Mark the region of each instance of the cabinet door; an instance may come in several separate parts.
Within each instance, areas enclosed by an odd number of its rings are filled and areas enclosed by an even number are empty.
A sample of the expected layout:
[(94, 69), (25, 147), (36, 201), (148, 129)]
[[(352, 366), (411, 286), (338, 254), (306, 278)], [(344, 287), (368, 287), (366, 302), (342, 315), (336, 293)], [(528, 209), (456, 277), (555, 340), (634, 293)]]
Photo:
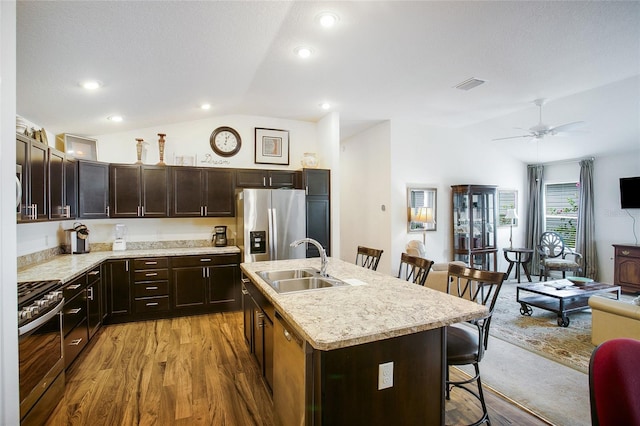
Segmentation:
[(253, 325), (254, 347), (254, 355), (260, 367), (261, 373), (264, 376), (264, 324), (267, 320), (266, 316), (263, 312), (261, 308), (252, 300), (253, 304), (253, 319), (254, 317)]
[[(307, 237), (317, 240), (323, 247), (329, 256), (330, 254), (330, 207), (328, 198), (322, 197), (306, 197), (306, 229)], [(319, 253), (315, 245), (307, 244), (307, 257), (318, 257)]]
[(268, 175), (268, 179), (267, 186), (273, 188), (294, 188), (298, 187), (298, 180), (299, 172), (291, 171), (270, 171)]
[(67, 211), (67, 218), (73, 218), (77, 217), (78, 205), (78, 192), (77, 163), (73, 158), (66, 157), (64, 163), (64, 200)]
[(269, 388), (273, 391), (273, 382), (274, 360), (273, 353), (274, 331), (274, 326), (270, 319), (265, 315), (263, 326), (263, 351), (264, 361), (263, 374)]
[(208, 283), (209, 287), (209, 298), (208, 302), (211, 304), (228, 303), (236, 305), (239, 300), (238, 287), (238, 269), (237, 265), (216, 265), (208, 268), (209, 269), (208, 273), (209, 279)]
[(87, 219), (104, 218), (108, 218), (109, 202), (109, 164), (82, 160), (78, 160), (78, 217)]
[(205, 202), (205, 215), (209, 217), (233, 217), (235, 214), (235, 197), (234, 178), (232, 170), (203, 170), (206, 191), (204, 192)]
[(243, 285), (242, 290), (242, 298), (243, 320), (243, 331), (246, 343), (249, 347), (249, 351), (253, 353), (253, 301), (247, 289)]
[(141, 181), (140, 166), (136, 165), (116, 165), (112, 164), (110, 167), (110, 176), (109, 180), (110, 190), (110, 217), (137, 217), (141, 216), (141, 194), (140, 196)]
[(102, 279), (97, 279), (87, 287), (87, 320), (88, 324), (89, 338), (92, 338), (95, 333), (101, 325), (102, 317), (103, 316), (101, 307), (102, 303)]
[(268, 172), (264, 170), (250, 170), (242, 169), (240, 170), (236, 170), (236, 186), (243, 188), (264, 188), (268, 186)]
[(32, 207), (35, 211), (37, 220), (48, 220), (48, 146), (35, 141), (32, 141), (30, 145), (29, 164), (30, 186), (30, 202)]
[(174, 303), (176, 308), (181, 308), (203, 306), (206, 304), (207, 267), (172, 267), (172, 279), (174, 294)]
[(65, 154), (59, 151), (50, 148), (49, 153), (49, 210), (50, 219), (62, 219), (67, 217), (65, 198), (66, 187), (65, 184)]
[(28, 220), (27, 211), (27, 207), (30, 203), (29, 196), (29, 151), (30, 144), (28, 138), (17, 134), (16, 141), (16, 164), (21, 166), (22, 170), (22, 184), (21, 188), (22, 192), (22, 197), (20, 205), (20, 213), (17, 218), (18, 221)]
[(107, 262), (106, 267), (107, 287), (108, 285), (107, 298), (107, 309), (110, 316), (117, 316), (128, 315), (132, 313), (131, 306), (131, 284), (132, 280), (131, 275), (130, 260), (114, 260)]
[(168, 217), (168, 189), (169, 185), (168, 172), (167, 168), (162, 166), (142, 166), (141, 171), (142, 175), (141, 200), (142, 216), (147, 217)]
[(328, 197), (330, 194), (330, 171), (322, 169), (303, 169), (304, 184), (307, 196), (324, 196)]
[(172, 167), (170, 172), (171, 178), (171, 187), (170, 216), (175, 217), (200, 217), (203, 213), (203, 204), (202, 200), (203, 186), (203, 181), (201, 175), (201, 169), (188, 167)]

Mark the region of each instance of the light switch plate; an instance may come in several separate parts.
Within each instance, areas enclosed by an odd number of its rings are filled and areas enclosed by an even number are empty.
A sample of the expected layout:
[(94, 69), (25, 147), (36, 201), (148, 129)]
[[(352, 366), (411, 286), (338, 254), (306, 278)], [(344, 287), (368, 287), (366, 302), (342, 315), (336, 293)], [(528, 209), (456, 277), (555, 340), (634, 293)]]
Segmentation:
[(378, 390), (386, 389), (393, 387), (393, 370), (394, 362), (386, 362), (388, 363), (379, 364), (378, 385)]

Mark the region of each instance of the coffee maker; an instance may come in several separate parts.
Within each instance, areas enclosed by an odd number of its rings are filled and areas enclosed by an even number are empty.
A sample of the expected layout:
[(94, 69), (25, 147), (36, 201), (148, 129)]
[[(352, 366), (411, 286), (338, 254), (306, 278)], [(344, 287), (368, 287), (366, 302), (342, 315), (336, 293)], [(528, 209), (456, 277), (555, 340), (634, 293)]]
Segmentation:
[(65, 253), (74, 254), (90, 253), (89, 242), (89, 231), (86, 226), (78, 222), (73, 224), (73, 228), (65, 230), (66, 238), (64, 248)]
[(214, 245), (217, 247), (223, 247), (227, 245), (227, 239), (226, 232), (227, 226), (215, 226), (214, 229), (214, 233), (213, 237)]

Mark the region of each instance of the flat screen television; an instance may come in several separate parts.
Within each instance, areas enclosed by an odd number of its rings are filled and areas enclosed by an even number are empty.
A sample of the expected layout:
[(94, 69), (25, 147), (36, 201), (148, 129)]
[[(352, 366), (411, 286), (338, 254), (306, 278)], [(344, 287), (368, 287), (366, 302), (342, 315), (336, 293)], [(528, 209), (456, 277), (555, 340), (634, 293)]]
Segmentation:
[(621, 209), (640, 209), (640, 177), (628, 177), (626, 178), (620, 178), (620, 193)]

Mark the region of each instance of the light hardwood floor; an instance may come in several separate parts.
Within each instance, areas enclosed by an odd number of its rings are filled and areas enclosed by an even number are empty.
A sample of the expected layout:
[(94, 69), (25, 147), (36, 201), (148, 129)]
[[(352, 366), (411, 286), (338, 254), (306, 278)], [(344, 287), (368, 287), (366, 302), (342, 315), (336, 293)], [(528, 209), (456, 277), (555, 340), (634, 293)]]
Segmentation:
[[(248, 350), (242, 332), (242, 313), (233, 312), (113, 325), (102, 327), (92, 341), (67, 372), (65, 396), (49, 420), (47, 426), (74, 425), (276, 425), (272, 401), (260, 377), (257, 365)], [(496, 425), (540, 425), (547, 424), (491, 392), (486, 392), (492, 423)], [(478, 414), (478, 405), (462, 391), (453, 391), (451, 401), (447, 401), (447, 424), (463, 424), (472, 420)]]

